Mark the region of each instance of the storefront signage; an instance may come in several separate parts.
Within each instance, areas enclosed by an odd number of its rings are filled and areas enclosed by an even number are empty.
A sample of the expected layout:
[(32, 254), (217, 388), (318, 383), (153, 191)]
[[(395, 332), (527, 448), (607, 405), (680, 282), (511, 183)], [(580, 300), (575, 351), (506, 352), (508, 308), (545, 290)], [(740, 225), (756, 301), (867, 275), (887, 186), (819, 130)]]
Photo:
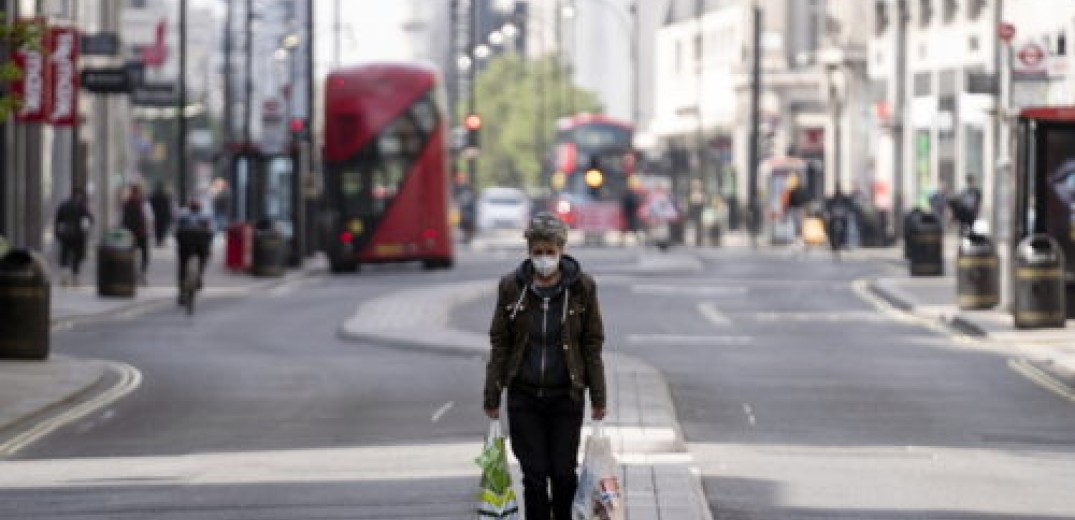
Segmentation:
[[(42, 122), (45, 118), (45, 106), (48, 95), (48, 84), (46, 80), (46, 72), (45, 55), (41, 48), (29, 44), (12, 51), (12, 61), (21, 73), (21, 78), (12, 82), (11, 89), (15, 98), (21, 100), (21, 106), (15, 114), (15, 120), (21, 122)], [(26, 25), (38, 25), (43, 30), (45, 23), (43, 19), (28, 19), (17, 22)]]
[(47, 101), (45, 107), (47, 122), (59, 126), (74, 126), (78, 119), (77, 115), (79, 83), (78, 65), (79, 53), (79, 35), (76, 28), (64, 27), (55, 27), (48, 30), (46, 39), (47, 65), (47, 72), (50, 95), (46, 96)]

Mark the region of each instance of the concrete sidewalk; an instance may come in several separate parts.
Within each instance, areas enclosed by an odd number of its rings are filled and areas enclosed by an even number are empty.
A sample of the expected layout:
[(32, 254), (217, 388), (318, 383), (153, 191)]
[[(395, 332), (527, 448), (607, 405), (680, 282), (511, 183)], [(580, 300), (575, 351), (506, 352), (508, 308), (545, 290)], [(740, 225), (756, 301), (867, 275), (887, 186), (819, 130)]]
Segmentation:
[[(657, 370), (635, 358), (608, 352), (605, 357), (609, 397), (609, 412), (604, 424), (621, 464), (621, 479), (630, 518), (634, 520), (708, 520), (712, 518), (699, 478), (693, 470), (678, 423), (668, 385)], [(452, 328), (449, 317), (453, 307), (495, 298), (495, 280), (449, 284), (395, 293), (363, 304), (354, 316), (342, 325), (340, 333), (343, 338), (446, 354), (487, 356), (489, 348), (488, 335)], [(650, 272), (653, 265), (640, 265), (640, 270)], [(585, 435), (592, 429), (592, 423), (587, 419)], [(516, 467), (515, 480), (517, 487), (521, 481)]]
[[(113, 386), (126, 381), (124, 372), (134, 369), (119, 363), (54, 355), (46, 361), (26, 361), (0, 360), (0, 457), (11, 455), (23, 443), (12, 443), (23, 433), (51, 415), (99, 391), (106, 392)], [(51, 319), (53, 332), (86, 323), (176, 306), (176, 256), (173, 246), (152, 250), (147, 285), (137, 287), (134, 298), (103, 298), (96, 295), (95, 258), (88, 259), (82, 276), (82, 287), (60, 287), (58, 273), (52, 269), (51, 304)], [(255, 278), (245, 274), (233, 274), (224, 269), (219, 243), (207, 269), (203, 297), (238, 296), (284, 284), (327, 269), (322, 258), (308, 259), (303, 269), (290, 271), (282, 278)]]
[(870, 291), (893, 307), (929, 322), (940, 324), (956, 332), (986, 343), (1001, 352), (1013, 357), (1012, 367), (1043, 386), (1070, 399), (1075, 399), (1075, 321), (1068, 320), (1066, 328), (1033, 329), (1021, 330), (1014, 327), (1011, 314), (1001, 306), (991, 310), (962, 310), (955, 304), (956, 282), (954, 274), (939, 277), (897, 277), (876, 279), (869, 283)]

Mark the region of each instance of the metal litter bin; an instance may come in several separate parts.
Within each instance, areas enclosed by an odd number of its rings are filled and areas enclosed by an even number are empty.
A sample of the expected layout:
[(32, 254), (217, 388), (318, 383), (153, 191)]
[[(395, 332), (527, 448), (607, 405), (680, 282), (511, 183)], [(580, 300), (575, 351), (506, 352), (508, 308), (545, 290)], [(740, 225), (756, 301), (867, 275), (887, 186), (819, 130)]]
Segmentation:
[(22, 249), (8, 251), (0, 260), (0, 335), (0, 358), (10, 359), (43, 360), (48, 358), (50, 346), (51, 301), (50, 284), (44, 262), (35, 254)]
[(1064, 256), (1059, 244), (1056, 240), (1047, 235), (1038, 234), (1029, 236), (1020, 242), (1016, 249), (1013, 264), (1013, 299), (1012, 310), (1015, 327), (1020, 328), (1064, 327), (1066, 316), (1066, 302), (1064, 272)]
[(261, 220), (256, 225), (253, 233), (251, 274), (255, 276), (278, 277), (284, 275), (287, 252), (282, 234), (271, 220)]
[(957, 259), (957, 302), (960, 309), (968, 310), (993, 308), (1000, 303), (1000, 261), (993, 242), (986, 235), (972, 234), (962, 238)]
[(97, 251), (97, 283), (99, 296), (110, 297), (134, 297), (136, 290), (135, 248), (133, 235), (127, 230), (122, 228), (115, 228), (106, 233)]
[(910, 276), (942, 276), (944, 272), (943, 251), (943, 230), (939, 218), (931, 213), (921, 213), (915, 218), (909, 220), (907, 231), (909, 263)]

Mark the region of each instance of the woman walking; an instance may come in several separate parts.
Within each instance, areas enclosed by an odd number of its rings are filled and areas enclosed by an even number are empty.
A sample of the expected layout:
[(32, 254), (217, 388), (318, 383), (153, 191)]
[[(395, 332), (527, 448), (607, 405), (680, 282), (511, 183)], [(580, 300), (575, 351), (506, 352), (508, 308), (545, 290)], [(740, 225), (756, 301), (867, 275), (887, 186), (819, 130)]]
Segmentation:
[(568, 520), (577, 482), (577, 457), (584, 411), (584, 393), (589, 390), (593, 420), (602, 420), (606, 413), (606, 391), (602, 352), (604, 332), (596, 285), (592, 277), (584, 273), (578, 261), (564, 253), (567, 237), (567, 225), (549, 213), (539, 213), (531, 221), (525, 233), (529, 257), (512, 272), (501, 278), (490, 331), (491, 355), (487, 368), (483, 404), (487, 417), (499, 419), (502, 393), (507, 391), (507, 409), (512, 448), (522, 467), (526, 520)]

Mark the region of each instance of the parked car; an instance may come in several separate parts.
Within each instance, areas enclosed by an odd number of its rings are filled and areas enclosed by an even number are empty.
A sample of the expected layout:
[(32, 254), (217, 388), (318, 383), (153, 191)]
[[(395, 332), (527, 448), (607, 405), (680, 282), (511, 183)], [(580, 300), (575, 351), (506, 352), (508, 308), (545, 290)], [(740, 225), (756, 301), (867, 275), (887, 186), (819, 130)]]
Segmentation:
[(477, 221), (479, 230), (485, 231), (499, 229), (523, 229), (527, 226), (531, 212), (531, 202), (526, 194), (521, 190), (515, 188), (501, 187), (492, 187), (484, 189), (479, 197), (477, 209), (478, 217)]

